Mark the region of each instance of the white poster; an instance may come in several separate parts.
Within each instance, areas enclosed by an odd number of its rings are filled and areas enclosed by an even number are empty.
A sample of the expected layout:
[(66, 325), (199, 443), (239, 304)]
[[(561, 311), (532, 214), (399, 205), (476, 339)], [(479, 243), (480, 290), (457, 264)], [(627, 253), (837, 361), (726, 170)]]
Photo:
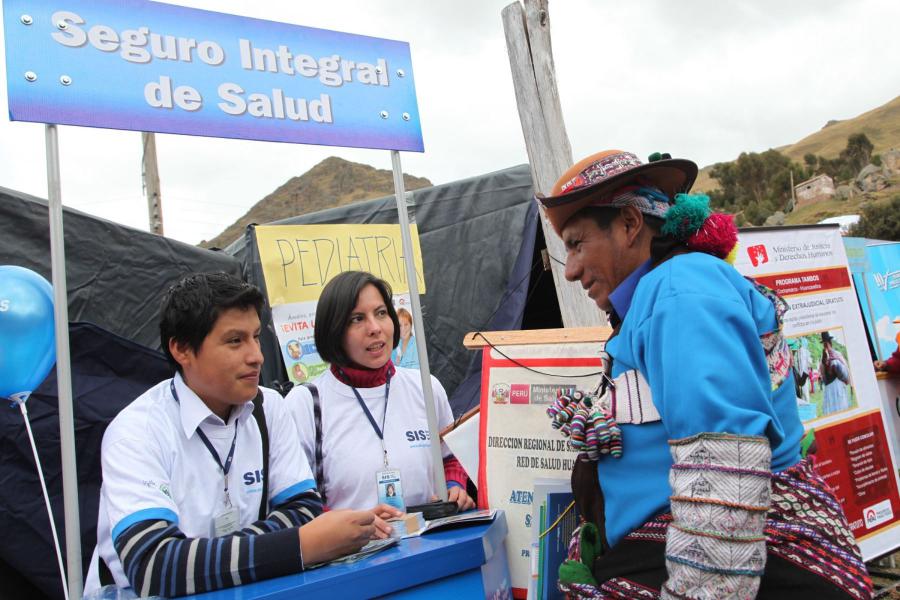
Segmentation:
[(793, 353), (798, 410), (806, 428), (815, 430), (815, 457), (817, 470), (836, 491), (865, 558), (872, 558), (900, 546), (900, 498), (898, 494), (897, 467), (893, 463), (891, 446), (897, 443), (886, 432), (882, 406), (860, 311), (850, 275), (844, 246), (838, 228), (818, 226), (746, 230), (740, 232), (740, 247), (736, 266), (740, 272), (775, 290), (784, 297), (790, 307), (784, 317), (784, 329)]
[(524, 598), (530, 579), (530, 568), (533, 486), (535, 478), (552, 478), (569, 481), (577, 453), (559, 431), (553, 429), (546, 411), (562, 391), (596, 389), (603, 366), (601, 358), (603, 346), (602, 342), (582, 343), (485, 347), (483, 354), (480, 435), (479, 499), (481, 506), (505, 510), (509, 529), (506, 545), (513, 591), (516, 596)]

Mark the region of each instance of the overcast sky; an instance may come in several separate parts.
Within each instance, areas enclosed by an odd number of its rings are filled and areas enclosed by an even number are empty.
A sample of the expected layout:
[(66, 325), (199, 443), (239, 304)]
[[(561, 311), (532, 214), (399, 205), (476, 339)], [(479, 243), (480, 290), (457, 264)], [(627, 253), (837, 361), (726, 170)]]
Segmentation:
[[(896, 36), (900, 5), (896, 0), (635, 0), (627, 3), (598, 0), (552, 0), (549, 5), (554, 56), (563, 111), (575, 159), (605, 148), (626, 148), (643, 157), (657, 150), (696, 160), (701, 166), (734, 158), (742, 151), (757, 151), (794, 142), (821, 128), (828, 120), (851, 118), (900, 96), (900, 36)], [(509, 0), (458, 0), (454, 2), (369, 1), (180, 0), (169, 3), (291, 23), (410, 42), (426, 152), (402, 154), (404, 171), (440, 184), (527, 162), (511, 79), (500, 13)], [(213, 237), (276, 187), (332, 155), (390, 170), (389, 152), (165, 135), (157, 136), (166, 235), (192, 244)], [(147, 212), (141, 184), (141, 134), (61, 126), (60, 137), (63, 204), (140, 229), (147, 229)], [(44, 126), (9, 121), (5, 92), (0, 101), (0, 185), (46, 198)], [(0, 75), (5, 90), (5, 56)]]

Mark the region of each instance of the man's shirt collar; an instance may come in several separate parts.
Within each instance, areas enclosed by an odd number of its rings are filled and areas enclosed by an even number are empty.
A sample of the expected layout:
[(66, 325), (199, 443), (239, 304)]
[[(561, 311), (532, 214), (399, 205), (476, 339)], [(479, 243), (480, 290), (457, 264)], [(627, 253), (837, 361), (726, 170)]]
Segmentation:
[(651, 268), (651, 259), (649, 259), (639, 266), (612, 291), (609, 296), (609, 300), (615, 313), (619, 320), (624, 319), (630, 307), (635, 290), (639, 281)]
[[(176, 373), (173, 380), (178, 397), (179, 410), (182, 427), (186, 437), (190, 438), (202, 422), (209, 420), (210, 423), (222, 424), (222, 420), (210, 410), (194, 391), (190, 389), (183, 379), (181, 373)], [(229, 421), (243, 420), (253, 412), (253, 402), (251, 401), (233, 408)]]

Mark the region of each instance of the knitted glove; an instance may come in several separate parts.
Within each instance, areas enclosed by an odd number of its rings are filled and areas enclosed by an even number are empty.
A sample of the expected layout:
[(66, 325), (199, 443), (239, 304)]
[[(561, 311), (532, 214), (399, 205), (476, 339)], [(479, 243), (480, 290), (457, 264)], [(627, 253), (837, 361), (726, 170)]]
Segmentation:
[(670, 473), (672, 521), (667, 534), (666, 561), (669, 577), (661, 591), (661, 599), (755, 599), (766, 560), (766, 547), (764, 528), (770, 503), (771, 467), (771, 452), (768, 440), (763, 437), (708, 433), (702, 433), (685, 439), (669, 441), (674, 463)]

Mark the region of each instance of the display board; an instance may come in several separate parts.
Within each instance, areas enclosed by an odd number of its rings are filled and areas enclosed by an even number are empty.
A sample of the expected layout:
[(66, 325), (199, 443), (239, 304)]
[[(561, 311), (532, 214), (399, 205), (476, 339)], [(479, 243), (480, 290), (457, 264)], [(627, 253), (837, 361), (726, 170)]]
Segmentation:
[(897, 467), (893, 463), (891, 447), (898, 442), (887, 435), (881, 397), (876, 382), (861, 315), (852, 283), (844, 246), (838, 227), (813, 227), (765, 228), (740, 231), (740, 250), (735, 265), (740, 272), (777, 291), (790, 305), (784, 319), (784, 332), (792, 349), (798, 386), (798, 409), (806, 428), (815, 430), (817, 470), (835, 490), (866, 560), (900, 546), (900, 497), (898, 493)]
[(11, 120), (335, 146), (424, 151), (408, 43), (138, 0), (6, 0), (3, 5), (9, 111)]
[[(560, 433), (552, 428), (546, 410), (560, 390), (593, 389), (597, 387), (603, 367), (603, 343), (611, 330), (605, 328), (588, 328), (595, 340), (576, 342), (563, 340), (558, 333), (556, 342), (526, 343), (519, 345), (494, 343), (483, 347), (482, 387), (480, 416), (480, 462), (478, 474), (479, 503), (483, 507), (498, 508), (506, 512), (509, 529), (507, 548), (511, 579), (515, 597), (524, 598), (531, 578), (532, 512), (534, 480), (538, 478), (568, 480), (578, 453)], [(502, 341), (489, 333), (484, 333), (486, 342)]]
[[(256, 226), (255, 233), (267, 295), (272, 311), (272, 317), (282, 356), (290, 380), (297, 384), (314, 378), (328, 368), (315, 349), (314, 330), (316, 306), (322, 289), (338, 273), (353, 270), (368, 271), (388, 282), (394, 293), (394, 304), (399, 313), (404, 310), (411, 320), (411, 306), (401, 241), (399, 225), (342, 225), (290, 225)], [(425, 292), (421, 253), (416, 226), (410, 225), (420, 294)], [(406, 347), (415, 348), (413, 341)]]
[(865, 245), (865, 267), (853, 275), (865, 319), (878, 360), (886, 360), (898, 348), (897, 335), (900, 331), (900, 243), (881, 243)]

